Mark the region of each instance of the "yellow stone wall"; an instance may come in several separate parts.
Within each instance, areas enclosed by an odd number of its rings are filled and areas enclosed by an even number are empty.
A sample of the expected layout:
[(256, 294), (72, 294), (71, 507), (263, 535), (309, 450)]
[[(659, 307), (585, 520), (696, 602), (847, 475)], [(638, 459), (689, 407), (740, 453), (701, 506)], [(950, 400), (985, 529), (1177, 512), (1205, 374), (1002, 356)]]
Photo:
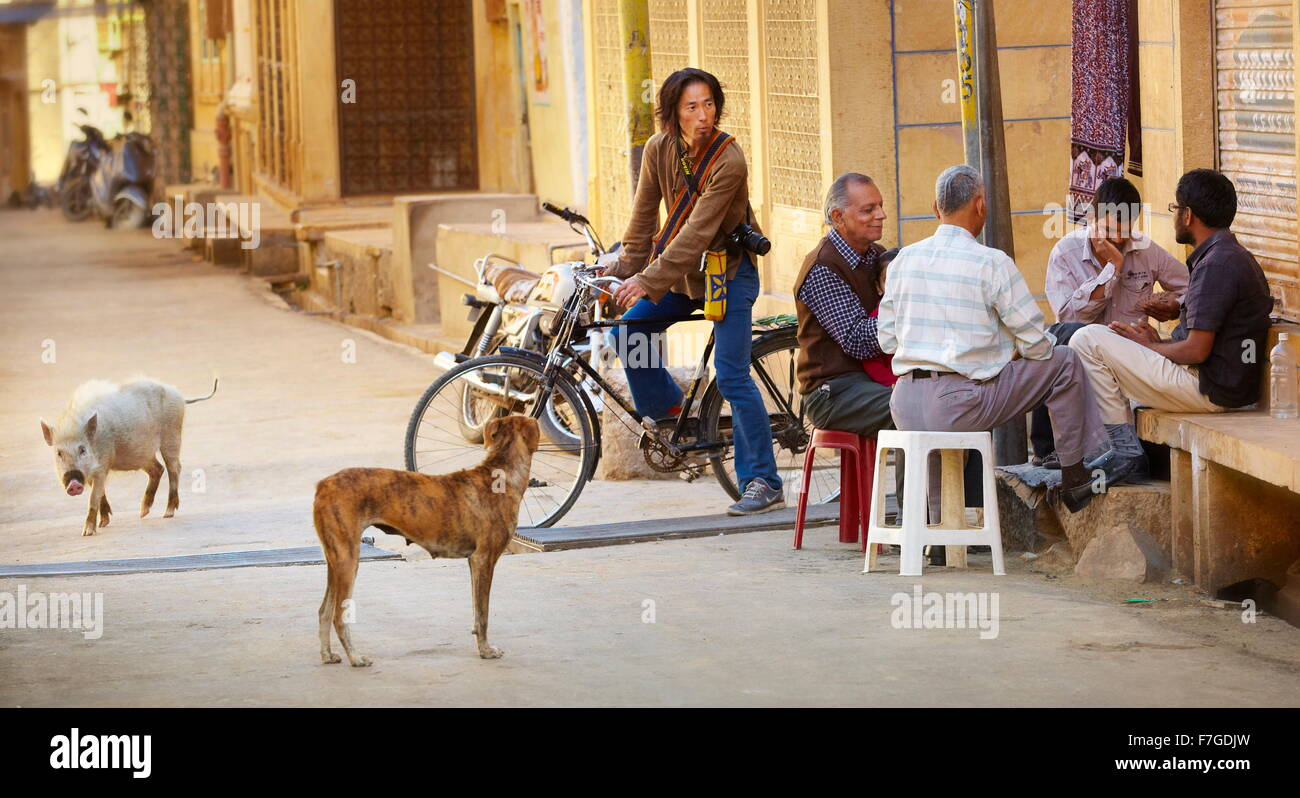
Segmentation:
[(190, 51), (193, 112), (193, 127), (191, 131), (191, 176), (195, 182), (215, 182), (213, 175), (219, 164), (218, 145), (215, 135), (215, 123), (218, 107), (228, 86), (229, 68), (227, 61), (229, 49), (226, 40), (208, 38), (205, 17), (201, 15), (200, 0), (190, 0)]
[[(526, 4), (520, 4), (524, 48), (525, 81), (528, 92), (530, 138), (534, 143), (531, 160), (534, 190), (540, 199), (562, 206), (579, 204), (586, 192), (585, 175), (575, 181), (575, 156), (585, 157), (585, 152), (576, 150), (570, 114), (570, 103), (583, 99), (570, 97), (570, 85), (565, 60), (565, 48), (573, 49), (572, 28), (566, 26), (574, 9), (569, 0), (545, 0), (542, 4), (542, 20), (545, 30), (545, 49), (547, 84), (546, 97), (539, 97), (534, 88), (534, 72), (537, 62)], [(581, 46), (581, 21), (579, 13), (577, 30), (579, 35), (576, 45)]]
[[(505, 18), (487, 19), (487, 4), (474, 4), (480, 189), (534, 194), (555, 204), (585, 207), (587, 194), (585, 98), (580, 90), (581, 80), (572, 80), (583, 61), (582, 4), (576, 0), (542, 0), (541, 18), (544, 31), (546, 90), (539, 93), (534, 80), (539, 61), (527, 0), (511, 0), (504, 4)], [(522, 123), (521, 104), (527, 105), (527, 127)]]
[(474, 3), (474, 45), (476, 96), (476, 115), (479, 186), (482, 191), (527, 192), (531, 190), (530, 162), (527, 138), (520, 111), (519, 84), (515, 69), (516, 59), (514, 44), (513, 22), (505, 19), (488, 20), (485, 14), (487, 3)]
[[(997, 0), (994, 5), (1016, 262), (1050, 320), (1050, 312), (1042, 297), (1047, 257), (1056, 239), (1049, 232), (1065, 229), (1058, 216), (1066, 198), (1070, 135), (1071, 29), (1070, 3), (1038, 0)], [(959, 96), (955, 87), (956, 69), (954, 5), (947, 0), (894, 0), (894, 41), (899, 189), (895, 214), (900, 242), (907, 245), (931, 234), (936, 225), (932, 208), (934, 180), (945, 167), (964, 162)]]
[[(888, 246), (916, 241), (933, 232), (933, 182), (943, 168), (964, 161), (956, 83), (955, 29), (949, 0), (648, 0), (654, 90), (671, 70), (696, 65), (718, 74), (729, 94), (726, 129), (736, 134), (750, 161), (752, 201), (775, 246), (763, 266), (763, 310), (790, 308), (789, 285), (804, 254), (821, 233), (821, 194), (836, 174), (850, 170), (870, 173), (885, 194), (890, 218), (883, 243)], [(1059, 213), (1066, 196), (1070, 127), (1071, 3), (1036, 0), (995, 0), (995, 8), (1016, 260), (1050, 318), (1042, 293), (1048, 253), (1066, 226)], [(1214, 165), (1211, 0), (1139, 0), (1144, 175), (1132, 177), (1152, 211), (1145, 225), (1156, 241), (1181, 257), (1185, 250), (1174, 243), (1166, 207), (1179, 176), (1190, 168)], [(592, 178), (617, 183), (620, 177), (596, 173)], [(810, 125), (819, 135), (803, 133)]]
[(66, 153), (69, 134), (64, 125), (63, 91), (56, 91), (53, 96), (54, 102), (45, 102), (47, 95), (44, 81), (52, 80), (57, 83), (60, 79), (59, 21), (53, 17), (43, 19), (26, 26), (26, 69), (29, 91), (30, 162), (37, 182), (50, 183), (58, 179)]
[(28, 185), (30, 172), (28, 106), (30, 97), (26, 72), (26, 43), (24, 26), (0, 25), (0, 201), (7, 200), (12, 192), (23, 192)]

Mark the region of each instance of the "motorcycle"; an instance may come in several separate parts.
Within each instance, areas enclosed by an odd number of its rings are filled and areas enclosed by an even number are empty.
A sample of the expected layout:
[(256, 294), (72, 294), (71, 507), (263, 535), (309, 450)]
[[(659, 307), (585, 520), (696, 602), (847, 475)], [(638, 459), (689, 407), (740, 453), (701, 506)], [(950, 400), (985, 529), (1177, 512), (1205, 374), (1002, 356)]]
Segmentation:
[(85, 139), (71, 143), (57, 184), (61, 210), (68, 221), (82, 221), (93, 213), (104, 219), (107, 225), (114, 228), (139, 228), (149, 219), (150, 197), (154, 175), (154, 158), (149, 138), (134, 131), (108, 141), (96, 126), (78, 123)]
[(86, 124), (78, 124), (85, 138), (70, 143), (55, 189), (58, 196), (61, 210), (67, 220), (77, 222), (87, 218), (94, 212), (91, 178), (100, 163), (108, 154), (109, 146), (103, 135), (96, 127)]
[[(464, 294), (461, 302), (470, 308), (469, 320), (476, 322), (461, 353), (441, 352), (435, 356), (435, 366), (445, 372), (463, 361), (513, 347), (543, 354), (550, 351), (556, 317), (575, 290), (574, 268), (587, 265), (582, 260), (556, 264), (539, 274), (524, 267), (517, 262), (494, 253), (485, 255), (472, 264), (476, 275), (475, 294)], [(481, 443), (485, 424), (502, 411), (499, 404), (477, 396), (471, 387), (465, 388), (458, 420), (461, 435), (470, 443)], [(562, 450), (577, 451), (583, 443), (577, 420), (564, 417), (572, 409), (557, 409), (549, 404), (538, 421), (545, 436)], [(612, 337), (604, 328), (586, 332), (586, 339), (572, 342), (574, 352), (601, 372), (615, 360)], [(565, 220), (577, 232), (583, 235), (599, 264), (615, 259), (621, 246), (617, 242), (608, 252), (585, 216), (543, 202), (543, 208)], [(563, 365), (576, 379), (599, 418), (605, 403), (601, 389), (573, 363)], [(605, 321), (604, 303), (596, 303), (592, 321)]]

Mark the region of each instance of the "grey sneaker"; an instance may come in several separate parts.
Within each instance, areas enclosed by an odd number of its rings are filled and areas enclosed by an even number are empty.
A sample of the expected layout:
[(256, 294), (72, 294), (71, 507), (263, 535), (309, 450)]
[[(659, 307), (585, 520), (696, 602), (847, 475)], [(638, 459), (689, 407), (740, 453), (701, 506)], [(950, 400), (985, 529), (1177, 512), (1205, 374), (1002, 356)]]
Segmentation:
[(750, 482), (740, 500), (728, 508), (727, 513), (732, 516), (759, 514), (784, 508), (785, 504), (782, 492), (768, 486), (766, 482), (760, 478), (755, 478)]

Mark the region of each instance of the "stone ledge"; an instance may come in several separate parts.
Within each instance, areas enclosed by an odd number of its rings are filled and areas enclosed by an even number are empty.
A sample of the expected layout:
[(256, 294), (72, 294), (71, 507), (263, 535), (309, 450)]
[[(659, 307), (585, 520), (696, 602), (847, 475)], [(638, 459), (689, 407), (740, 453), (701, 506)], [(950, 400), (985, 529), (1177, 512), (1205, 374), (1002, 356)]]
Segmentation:
[(1022, 550), (1040, 554), (1054, 547), (1057, 556), (1068, 555), (1074, 565), (1098, 536), (1120, 528), (1132, 530), (1132, 534), (1148, 537), (1164, 559), (1169, 560), (1173, 525), (1170, 483), (1157, 481), (1139, 485), (1120, 485), (1097, 497), (1080, 513), (1071, 513), (1058, 499), (1046, 499), (1046, 488), (1031, 488), (1012, 476), (1000, 472), (997, 477), (999, 509), (1002, 526), (1004, 546), (1010, 551)]
[(1188, 452), (1254, 478), (1300, 493), (1300, 423), (1292, 419), (1274, 419), (1264, 410), (1238, 411), (1208, 414), (1177, 414), (1141, 408), (1137, 414), (1137, 430), (1142, 439)]
[(1110, 529), (1095, 535), (1082, 552), (1074, 569), (1076, 575), (1093, 578), (1116, 579), (1141, 583), (1161, 582), (1170, 572), (1169, 558), (1161, 549), (1159, 543), (1146, 531), (1127, 522), (1123, 522)]

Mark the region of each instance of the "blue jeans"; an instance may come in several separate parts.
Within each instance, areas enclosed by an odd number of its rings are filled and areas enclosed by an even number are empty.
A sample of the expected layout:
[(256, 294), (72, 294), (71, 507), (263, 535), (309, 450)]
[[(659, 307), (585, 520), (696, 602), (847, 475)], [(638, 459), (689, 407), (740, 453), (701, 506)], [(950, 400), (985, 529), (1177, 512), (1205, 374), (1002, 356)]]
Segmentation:
[[(731, 404), (735, 466), (738, 484), (742, 492), (756, 476), (778, 491), (782, 487), (773, 452), (770, 420), (761, 394), (750, 374), (752, 339), (752, 309), (759, 293), (759, 276), (747, 254), (735, 276), (727, 284), (727, 307), (725, 319), (714, 323), (715, 344), (714, 363), (718, 385), (723, 396)], [(663, 364), (644, 365), (629, 357), (633, 364), (624, 364), (634, 405), (639, 413), (652, 419), (664, 417), (671, 408), (682, 401), (683, 394)], [(623, 315), (626, 320), (652, 320), (687, 315), (700, 308), (700, 302), (670, 290), (657, 305), (644, 297)], [(638, 348), (624, 343), (629, 333), (653, 334), (665, 331), (673, 322), (654, 322), (612, 328), (619, 352), (635, 352)]]

